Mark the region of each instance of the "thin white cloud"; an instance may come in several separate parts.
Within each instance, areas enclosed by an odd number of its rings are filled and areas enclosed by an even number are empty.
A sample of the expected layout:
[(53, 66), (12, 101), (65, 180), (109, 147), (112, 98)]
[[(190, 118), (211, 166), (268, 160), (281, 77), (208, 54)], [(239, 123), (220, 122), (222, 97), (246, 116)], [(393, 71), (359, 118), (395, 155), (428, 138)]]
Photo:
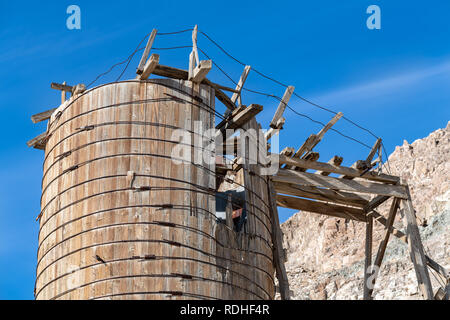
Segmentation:
[(413, 89), (427, 79), (446, 74), (450, 74), (450, 61), (437, 65), (417, 70), (406, 72), (381, 79), (340, 89), (335, 91), (327, 92), (323, 94), (316, 95), (312, 100), (315, 101), (327, 103), (332, 102), (344, 102), (357, 101), (364, 99), (377, 97), (404, 89)]

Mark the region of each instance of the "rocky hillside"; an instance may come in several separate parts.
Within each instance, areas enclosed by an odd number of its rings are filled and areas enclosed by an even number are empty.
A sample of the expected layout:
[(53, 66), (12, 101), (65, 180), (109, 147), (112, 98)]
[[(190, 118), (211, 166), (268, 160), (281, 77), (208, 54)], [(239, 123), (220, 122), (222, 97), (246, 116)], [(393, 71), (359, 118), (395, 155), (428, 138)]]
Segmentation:
[[(295, 299), (362, 299), (362, 292), (364, 257), (365, 224), (326, 217), (304, 212), (300, 212), (282, 225), (284, 236), (284, 245), (288, 253), (287, 269), (291, 287)], [(403, 146), (397, 147), (389, 159), (390, 170), (392, 174), (406, 178), (410, 186), (414, 205), (422, 225), (420, 229), (427, 254), (443, 266), (450, 268), (450, 121), (446, 128), (438, 130), (426, 138), (416, 141), (411, 144), (405, 141)], [(420, 299), (415, 273), (407, 251), (406, 245), (394, 238), (388, 247), (382, 269), (374, 291), (374, 299)], [(384, 234), (382, 225), (374, 224), (374, 253)], [(381, 212), (386, 215), (390, 202), (379, 208)], [(431, 274), (434, 289), (440, 279)], [(395, 225), (403, 230), (399, 214)]]

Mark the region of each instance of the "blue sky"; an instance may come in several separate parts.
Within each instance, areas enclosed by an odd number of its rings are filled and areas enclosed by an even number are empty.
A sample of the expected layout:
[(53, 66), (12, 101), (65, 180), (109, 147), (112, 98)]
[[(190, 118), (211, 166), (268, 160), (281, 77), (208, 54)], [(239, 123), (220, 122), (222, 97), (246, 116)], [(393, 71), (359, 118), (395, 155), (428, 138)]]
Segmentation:
[[(351, 119), (367, 127), (383, 138), (389, 154), (406, 139), (411, 142), (445, 126), (450, 118), (450, 23), (448, 17), (450, 2), (438, 0), (422, 1), (379, 1), (375, 0), (319, 1), (197, 1), (193, 2), (159, 1), (66, 1), (0, 2), (0, 104), (3, 116), (0, 178), (0, 299), (33, 299), (38, 227), (34, 217), (38, 216), (43, 152), (26, 148), (25, 142), (45, 130), (45, 124), (32, 125), (30, 115), (58, 106), (60, 94), (50, 89), (50, 82), (88, 83), (112, 65), (127, 58), (145, 34), (156, 28), (162, 33), (189, 28), (196, 24), (239, 59), (285, 83), (296, 86), (297, 93), (320, 104), (342, 112)], [(367, 154), (367, 149), (330, 131), (318, 149), (324, 162), (336, 154), (345, 156), (344, 164), (349, 165)], [(318, 125), (287, 111), (287, 123), (281, 135), (281, 146), (299, 147), (310, 134), (321, 130)], [(199, 46), (237, 81), (243, 68), (219, 51), (204, 36), (199, 36)], [(264, 105), (264, 111), (258, 118), (266, 128), (278, 104), (273, 99), (247, 94), (243, 96), (244, 104), (257, 103)], [(161, 63), (187, 69), (189, 49), (159, 51)], [(285, 89), (250, 72), (247, 84), (249, 88), (282, 95)], [(330, 114), (294, 98), (289, 104), (297, 110), (323, 122), (332, 118)], [(366, 26), (366, 8), (374, 3), (381, 7), (382, 30), (369, 30)], [(81, 7), (81, 30), (67, 30), (66, 25), (66, 9), (71, 3)], [(375, 141), (372, 136), (341, 120), (335, 128), (370, 145)], [(158, 37), (154, 47), (190, 45), (190, 34)], [(132, 78), (139, 59), (139, 54), (130, 65), (123, 79)], [(209, 75), (215, 81), (232, 86), (216, 69)], [(122, 68), (118, 68), (96, 84), (115, 80)], [(280, 213), (283, 222), (293, 213), (283, 209)]]

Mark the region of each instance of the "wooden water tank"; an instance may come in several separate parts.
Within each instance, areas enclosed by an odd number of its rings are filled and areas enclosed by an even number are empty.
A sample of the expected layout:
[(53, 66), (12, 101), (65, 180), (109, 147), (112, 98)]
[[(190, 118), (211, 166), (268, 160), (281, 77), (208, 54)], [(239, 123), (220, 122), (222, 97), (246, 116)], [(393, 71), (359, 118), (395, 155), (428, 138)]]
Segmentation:
[[(177, 164), (171, 160), (172, 150), (177, 144), (172, 135), (175, 130), (183, 129), (193, 133), (195, 121), (202, 121), (204, 129), (214, 128), (214, 89), (205, 85), (194, 85), (187, 81), (163, 79), (145, 81), (127, 81), (103, 85), (72, 98), (55, 111), (49, 123), (50, 136), (46, 145), (42, 191), (37, 273), (35, 295), (37, 300), (62, 299), (272, 299), (274, 295), (273, 260), (271, 245), (271, 223), (268, 212), (267, 190), (264, 177), (243, 178), (242, 183), (250, 183), (252, 178), (259, 187), (248, 197), (249, 233), (239, 236), (215, 218), (215, 165), (203, 163), (199, 165), (187, 160)], [(198, 149), (187, 143), (189, 149), (193, 155)]]

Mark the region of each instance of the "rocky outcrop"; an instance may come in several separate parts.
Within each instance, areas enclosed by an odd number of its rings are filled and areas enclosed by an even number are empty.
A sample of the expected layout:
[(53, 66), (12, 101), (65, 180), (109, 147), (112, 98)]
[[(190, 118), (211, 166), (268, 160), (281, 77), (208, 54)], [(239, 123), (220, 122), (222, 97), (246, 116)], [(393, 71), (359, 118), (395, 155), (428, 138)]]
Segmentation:
[[(294, 299), (361, 299), (362, 295), (365, 224), (326, 217), (304, 212), (300, 212), (283, 224), (284, 245), (287, 250), (288, 259), (286, 266), (291, 287), (294, 293)], [(416, 141), (411, 144), (405, 141), (403, 145), (396, 148), (384, 170), (407, 180), (410, 187), (416, 214), (421, 225), (420, 229), (426, 251), (432, 258), (445, 267), (450, 268), (450, 121), (446, 128), (432, 133), (429, 137)], [(389, 245), (374, 293), (375, 299), (420, 299), (415, 273), (407, 251), (406, 245), (394, 238)], [(374, 231), (374, 253), (384, 234), (384, 228), (376, 223)], [(433, 287), (437, 289), (440, 279), (432, 274)], [(380, 212), (386, 214), (390, 203), (380, 206)], [(395, 225), (403, 230), (400, 214)]]

